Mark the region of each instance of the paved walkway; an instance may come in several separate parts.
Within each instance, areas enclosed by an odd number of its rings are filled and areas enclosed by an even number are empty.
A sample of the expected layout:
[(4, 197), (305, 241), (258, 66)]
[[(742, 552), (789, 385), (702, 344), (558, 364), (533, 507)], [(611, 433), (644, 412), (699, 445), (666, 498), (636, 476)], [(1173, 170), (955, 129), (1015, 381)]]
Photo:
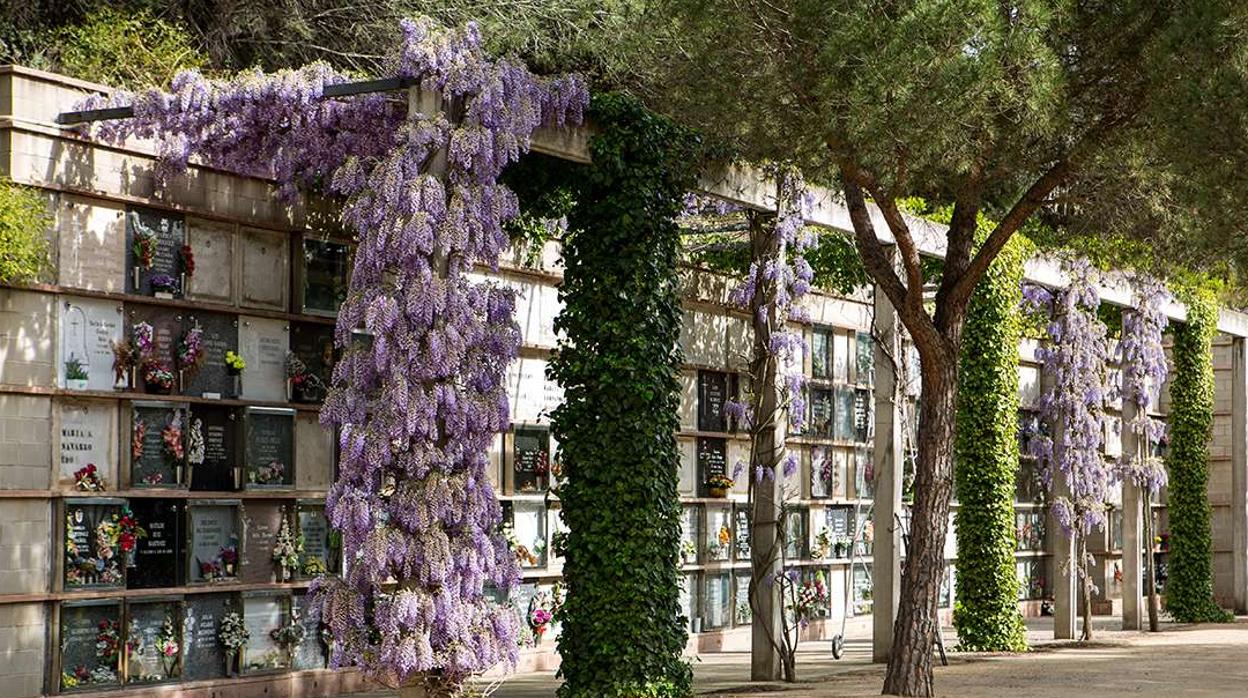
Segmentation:
[[(935, 680), (938, 695), (964, 697), (1073, 697), (1148, 696), (1248, 696), (1248, 619), (1242, 618), (1234, 625), (1163, 626), (1163, 632), (1156, 634), (1129, 633), (1112, 630), (1118, 619), (1097, 619), (1096, 640), (1088, 646), (1052, 642), (1051, 619), (1029, 620), (1029, 637), (1035, 649), (1026, 655), (950, 654), (950, 666), (937, 668)], [(844, 659), (832, 660), (827, 642), (804, 643), (798, 657), (798, 684), (761, 684), (749, 682), (749, 654), (735, 652), (704, 655), (694, 664), (696, 692), (700, 695), (727, 697), (821, 698), (880, 695), (884, 667), (870, 663), (870, 644), (864, 640), (849, 641)], [(493, 695), (497, 698), (551, 698), (558, 684), (552, 672), (513, 676)]]

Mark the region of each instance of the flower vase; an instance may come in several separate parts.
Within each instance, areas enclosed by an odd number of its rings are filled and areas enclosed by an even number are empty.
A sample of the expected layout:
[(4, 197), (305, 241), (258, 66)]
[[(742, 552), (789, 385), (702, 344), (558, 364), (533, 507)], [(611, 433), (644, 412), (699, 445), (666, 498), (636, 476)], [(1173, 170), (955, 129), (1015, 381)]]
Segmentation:
[(134, 549), (125, 552), (125, 566), (128, 568), (136, 568), (137, 566), (136, 554)]
[(133, 390), (137, 390), (139, 384), (137, 367), (131, 366), (129, 369), (129, 376), (126, 388)]
[(242, 489), (242, 466), (235, 466), (233, 469), (233, 477), (234, 489), (238, 490)]
[(132, 278), (133, 286), (136, 290), (140, 288), (141, 284), (141, 277), (140, 279), (141, 270), (139, 266), (132, 266)]
[(187, 277), (184, 271), (179, 276), (179, 283), (177, 297), (186, 297), (187, 281)]
[(285, 583), (291, 581), (291, 569), (283, 564), (280, 569), (280, 581)]
[(286, 401), (290, 403), (293, 399), (294, 390), (293, 382), (289, 377), (285, 383), (285, 387)]
[(727, 498), (727, 489), (720, 487), (708, 487), (708, 493), (709, 497), (714, 498)]
[(68, 389), (76, 391), (83, 391), (88, 389), (88, 379), (66, 379), (66, 385)]
[(232, 370), (227, 370), (227, 374), (232, 377), (233, 383), (232, 387), (233, 391), (233, 397), (237, 398), (241, 396), (242, 391), (241, 376), (241, 371), (236, 371)]
[(183, 369), (179, 369), (177, 372), (177, 388), (180, 393), (185, 391), (185, 373)]
[(232, 562), (223, 562), (223, 567), (224, 575), (231, 577), (235, 576), (235, 569), (236, 563)]
[(185, 467), (183, 464), (179, 464), (174, 467), (175, 473), (175, 478), (174, 483), (180, 485), (184, 485), (189, 484), (184, 481)]

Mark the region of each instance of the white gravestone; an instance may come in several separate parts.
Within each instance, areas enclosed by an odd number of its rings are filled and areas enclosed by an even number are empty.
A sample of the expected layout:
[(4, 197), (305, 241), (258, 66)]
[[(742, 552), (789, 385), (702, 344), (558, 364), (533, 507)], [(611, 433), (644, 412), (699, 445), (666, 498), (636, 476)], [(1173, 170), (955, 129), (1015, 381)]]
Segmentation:
[(115, 373), (113, 369), (113, 343), (123, 337), (124, 318), (121, 305), (112, 301), (72, 297), (65, 297), (59, 308), (60, 319), (58, 377), (60, 386), (66, 387), (66, 365), (71, 359), (77, 361), (87, 373), (87, 390), (111, 390), (115, 382)]

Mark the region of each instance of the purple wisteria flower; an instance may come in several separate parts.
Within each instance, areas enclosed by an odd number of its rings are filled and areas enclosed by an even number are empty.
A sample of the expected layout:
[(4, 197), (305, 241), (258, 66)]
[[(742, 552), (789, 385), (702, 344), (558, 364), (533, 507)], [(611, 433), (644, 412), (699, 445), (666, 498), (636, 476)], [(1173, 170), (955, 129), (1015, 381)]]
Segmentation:
[[(515, 663), (520, 619), (514, 611), (489, 599), (487, 587), (506, 595), (520, 579), (516, 558), (498, 529), (502, 513), (486, 473), (488, 445), (510, 423), (504, 376), (520, 345), (512, 290), (468, 279), (477, 263), (495, 267), (508, 239), (502, 224), (519, 213), (515, 194), (497, 181), (503, 169), (524, 153), (539, 126), (580, 122), (589, 97), (580, 78), (537, 79), (518, 64), (486, 57), (475, 25), (449, 31), (427, 21), (404, 21), (402, 42), (388, 62), (390, 75), (409, 79), (456, 105), (456, 118), (413, 110), (387, 93), (324, 100), (324, 88), (348, 79), (322, 64), (268, 74), (253, 70), (219, 82), (192, 71), (179, 74), (169, 90), (91, 98), (81, 108), (133, 104), (135, 119), (100, 124), (95, 133), (106, 140), (156, 139), (161, 181), (186, 169), (191, 158), (233, 172), (271, 177), (289, 201), (309, 187), (343, 199), (342, 222), (358, 236), (348, 294), (337, 317), (336, 342), (346, 354), (336, 366), (321, 421), (339, 432), (342, 471), (326, 500), (326, 514), (341, 535), (348, 570), (344, 578), (321, 577), (312, 585), (313, 608), (333, 633), (332, 665), (355, 665), (386, 681), (403, 682), (424, 675), (452, 685), (501, 663)], [(437, 151), (445, 154), (443, 171), (427, 170)]]

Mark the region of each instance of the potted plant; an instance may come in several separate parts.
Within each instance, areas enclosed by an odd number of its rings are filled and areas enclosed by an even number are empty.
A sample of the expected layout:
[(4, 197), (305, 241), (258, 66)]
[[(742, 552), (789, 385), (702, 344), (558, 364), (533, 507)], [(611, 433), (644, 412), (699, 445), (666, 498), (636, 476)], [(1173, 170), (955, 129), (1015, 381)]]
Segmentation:
[(299, 564), (299, 560), (304, 550), (304, 542), (301, 534), (296, 534), (292, 528), (288, 517), (283, 516), (282, 522), (277, 535), (272, 557), (273, 561), (278, 565), (279, 582), (289, 582)]
[(708, 495), (713, 498), (725, 498), (735, 483), (734, 480), (724, 475), (713, 475), (707, 479), (706, 484)]
[(690, 540), (684, 540), (681, 545), (681, 552), (680, 550), (682, 564), (696, 564), (697, 552), (696, 544)]
[(65, 373), (66, 387), (71, 390), (85, 390), (88, 388), (89, 376), (85, 368), (77, 357), (72, 354), (65, 362)]
[(227, 671), (228, 675), (237, 675), (239, 662), (243, 649), (249, 640), (250, 635), (240, 614), (236, 612), (230, 612), (221, 617), (219, 628), (218, 639), (221, 645), (226, 651)]

